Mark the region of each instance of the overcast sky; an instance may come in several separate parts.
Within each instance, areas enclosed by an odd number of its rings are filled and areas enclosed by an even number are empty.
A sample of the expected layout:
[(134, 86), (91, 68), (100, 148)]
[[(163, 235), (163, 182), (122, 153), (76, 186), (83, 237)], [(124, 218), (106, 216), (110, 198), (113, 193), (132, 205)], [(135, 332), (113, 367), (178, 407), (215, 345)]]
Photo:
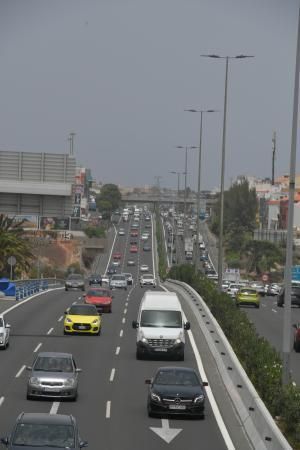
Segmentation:
[[(277, 132), (276, 176), (288, 172), (290, 151), (298, 7), (300, 0), (0, 0), (0, 150), (64, 153), (68, 151), (68, 133), (75, 131), (74, 149), (77, 161), (91, 168), (94, 179), (129, 186), (153, 185), (156, 174), (162, 176), (161, 183), (163, 187), (177, 186), (177, 178), (168, 171), (184, 171), (184, 151), (176, 149), (177, 145), (199, 145), (199, 127), (200, 115), (184, 112), (185, 107), (219, 109), (219, 113), (205, 115), (203, 132), (202, 188), (209, 189), (219, 186), (224, 92), (225, 61), (200, 58), (202, 53), (218, 53), (224, 55), (248, 54), (256, 57), (252, 59), (231, 61), (229, 73), (227, 145), (226, 150), (226, 185), (239, 174), (271, 177), (272, 133)], [(197, 150), (189, 150), (188, 184), (195, 188), (197, 177)]]

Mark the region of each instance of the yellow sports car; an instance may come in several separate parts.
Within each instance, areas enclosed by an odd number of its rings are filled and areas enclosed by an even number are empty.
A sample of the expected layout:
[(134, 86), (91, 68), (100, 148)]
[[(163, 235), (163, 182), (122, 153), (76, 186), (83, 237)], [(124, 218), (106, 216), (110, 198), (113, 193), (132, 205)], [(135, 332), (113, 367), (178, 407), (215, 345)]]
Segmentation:
[(94, 305), (81, 304), (79, 305), (73, 305), (65, 312), (64, 327), (64, 334), (81, 333), (95, 334), (98, 335), (101, 333), (101, 317), (98, 312)]
[(260, 298), (258, 293), (255, 288), (251, 288), (243, 287), (245, 288), (240, 288), (236, 295), (236, 304), (237, 306), (242, 305), (252, 305), (256, 307), (257, 308), (259, 308), (260, 304)]

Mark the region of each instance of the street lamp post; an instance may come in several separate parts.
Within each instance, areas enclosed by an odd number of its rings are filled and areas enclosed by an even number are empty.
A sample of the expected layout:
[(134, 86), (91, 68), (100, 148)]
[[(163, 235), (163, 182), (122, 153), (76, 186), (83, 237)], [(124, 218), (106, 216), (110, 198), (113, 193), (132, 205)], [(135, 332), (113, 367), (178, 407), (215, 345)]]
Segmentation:
[(200, 222), (200, 191), (201, 169), (202, 146), (202, 140), (203, 118), (203, 113), (210, 113), (217, 112), (217, 110), (204, 110), (190, 109), (186, 109), (185, 112), (200, 113), (200, 132), (199, 147), (195, 147), (199, 149), (198, 168), (198, 172), (197, 195), (197, 199), (196, 212), (197, 216), (196, 221), (196, 240), (195, 263), (196, 272), (199, 266), (199, 248), (200, 242), (199, 244)]
[(218, 287), (220, 291), (222, 287), (223, 267), (223, 238), (224, 216), (224, 185), (225, 163), (226, 136), (227, 107), (228, 74), (229, 60), (236, 59), (242, 59), (254, 57), (251, 55), (246, 55), (226, 56), (222, 56), (214, 54), (209, 54), (200, 56), (217, 59), (225, 59), (226, 63), (225, 70), (225, 86), (224, 101), (223, 124), (222, 147), (221, 179), (220, 196), (220, 212), (219, 235), (218, 265)]
[(179, 146), (181, 145), (175, 147), (178, 149), (185, 149), (185, 173), (184, 171), (185, 177), (184, 198), (184, 218), (183, 222), (184, 226), (184, 236), (186, 232), (185, 227), (186, 229), (186, 209), (187, 191), (187, 151), (190, 149), (195, 149), (199, 147), (193, 146)]

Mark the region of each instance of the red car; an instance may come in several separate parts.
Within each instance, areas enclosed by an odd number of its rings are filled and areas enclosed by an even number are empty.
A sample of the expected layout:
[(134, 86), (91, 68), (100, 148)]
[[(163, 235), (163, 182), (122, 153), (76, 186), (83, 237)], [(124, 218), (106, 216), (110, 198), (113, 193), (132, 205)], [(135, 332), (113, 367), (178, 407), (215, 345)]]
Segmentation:
[(138, 252), (138, 248), (137, 245), (131, 245), (130, 248), (130, 253), (137, 253)]
[(84, 295), (86, 304), (91, 304), (95, 305), (98, 311), (101, 312), (106, 312), (111, 313), (112, 311), (112, 298), (113, 298), (112, 294), (110, 290), (105, 288), (93, 288), (88, 290), (85, 296)]
[(296, 324), (294, 324), (293, 327), (295, 328), (294, 337), (294, 346), (293, 344), (294, 349), (296, 352), (300, 352), (300, 323)]
[(119, 260), (123, 257), (122, 256), (121, 252), (117, 252), (113, 253), (113, 259), (118, 260)]
[(138, 231), (136, 230), (131, 230), (130, 236), (133, 237), (137, 237), (138, 235)]

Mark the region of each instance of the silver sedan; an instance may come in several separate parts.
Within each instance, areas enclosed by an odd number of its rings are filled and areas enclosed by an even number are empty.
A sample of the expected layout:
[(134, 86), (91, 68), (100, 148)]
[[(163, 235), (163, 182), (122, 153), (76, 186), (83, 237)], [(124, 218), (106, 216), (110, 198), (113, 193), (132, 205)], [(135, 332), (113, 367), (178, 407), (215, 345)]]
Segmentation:
[(82, 370), (77, 368), (72, 355), (68, 353), (48, 352), (40, 352), (36, 358), (32, 367), (27, 365), (26, 369), (31, 372), (27, 384), (27, 399), (30, 399), (38, 397), (53, 397), (68, 398), (74, 400), (77, 398), (78, 384), (78, 374)]

